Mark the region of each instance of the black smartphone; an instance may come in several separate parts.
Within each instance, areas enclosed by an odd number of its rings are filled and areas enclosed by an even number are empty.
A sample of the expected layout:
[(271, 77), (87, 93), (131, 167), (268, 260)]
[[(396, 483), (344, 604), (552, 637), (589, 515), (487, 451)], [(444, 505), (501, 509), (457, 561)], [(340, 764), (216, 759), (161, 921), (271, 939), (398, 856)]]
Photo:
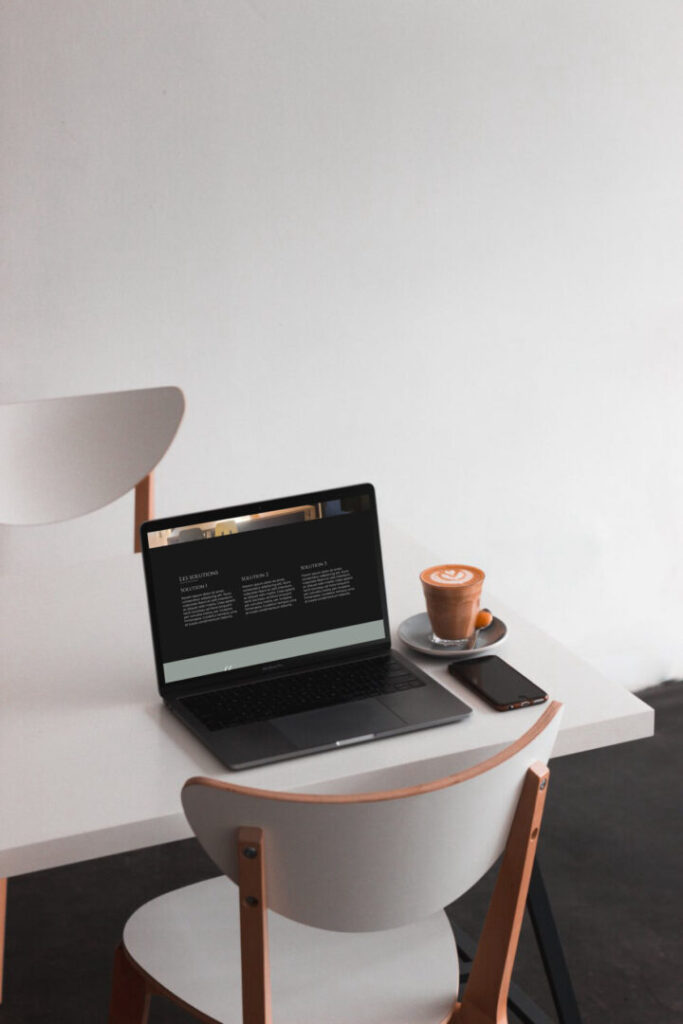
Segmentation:
[(448, 668), (453, 677), (466, 685), (499, 711), (504, 711), (545, 702), (549, 695), (499, 657), (490, 655), (478, 659), (450, 663)]

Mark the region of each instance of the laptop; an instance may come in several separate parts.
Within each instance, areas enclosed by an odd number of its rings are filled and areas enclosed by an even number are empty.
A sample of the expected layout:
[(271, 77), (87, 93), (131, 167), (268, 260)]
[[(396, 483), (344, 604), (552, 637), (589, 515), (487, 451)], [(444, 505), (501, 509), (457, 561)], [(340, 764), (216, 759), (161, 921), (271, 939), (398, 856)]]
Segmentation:
[(472, 712), (468, 706), (391, 648), (375, 495), (370, 483), (146, 522), (140, 530), (159, 691), (170, 710), (230, 769), (240, 769), (454, 722)]

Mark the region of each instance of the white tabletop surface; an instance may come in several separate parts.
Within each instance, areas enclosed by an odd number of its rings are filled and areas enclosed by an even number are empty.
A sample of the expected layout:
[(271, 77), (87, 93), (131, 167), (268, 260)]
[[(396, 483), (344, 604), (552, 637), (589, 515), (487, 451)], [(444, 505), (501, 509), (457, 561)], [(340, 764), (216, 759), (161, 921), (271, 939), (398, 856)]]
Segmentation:
[[(189, 836), (179, 797), (182, 784), (191, 775), (206, 774), (275, 789), (312, 788), (327, 792), (381, 788), (434, 778), (477, 761), (522, 734), (542, 711), (541, 706), (500, 714), (449, 677), (445, 662), (418, 655), (414, 660), (474, 708), (468, 719), (450, 725), (231, 774), (166, 709), (157, 691), (141, 558), (133, 554), (39, 574), (0, 577), (0, 604), (3, 628), (0, 710), (0, 878)], [(652, 735), (654, 711), (623, 688), (602, 678), (594, 669), (485, 592), (485, 604), (507, 623), (510, 632), (504, 646), (496, 652), (566, 705), (555, 757)], [(402, 619), (423, 609), (418, 571), (440, 558), (407, 536), (383, 525), (382, 536), (390, 619), (394, 631)]]

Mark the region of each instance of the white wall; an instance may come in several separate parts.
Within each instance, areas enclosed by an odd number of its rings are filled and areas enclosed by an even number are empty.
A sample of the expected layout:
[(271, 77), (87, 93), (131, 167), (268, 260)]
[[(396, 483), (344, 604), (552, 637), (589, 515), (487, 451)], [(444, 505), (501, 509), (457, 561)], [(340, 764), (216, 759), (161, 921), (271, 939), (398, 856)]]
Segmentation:
[[(678, 0), (424, 0), (62, 0), (5, 4), (0, 15), (3, 210), (2, 401), (174, 383), (186, 391), (188, 410), (180, 435), (159, 472), (158, 512), (164, 514), (364, 479), (376, 482), (383, 514), (430, 541), (443, 558), (483, 564), (496, 591), (612, 676), (635, 688), (683, 671), (683, 572), (681, 350), (683, 255), (683, 8)], [(100, 520), (60, 528), (50, 546), (70, 549), (91, 530), (92, 550), (109, 550), (112, 532), (129, 544), (130, 502), (123, 499)], [(46, 533), (0, 538), (5, 566), (36, 557)]]

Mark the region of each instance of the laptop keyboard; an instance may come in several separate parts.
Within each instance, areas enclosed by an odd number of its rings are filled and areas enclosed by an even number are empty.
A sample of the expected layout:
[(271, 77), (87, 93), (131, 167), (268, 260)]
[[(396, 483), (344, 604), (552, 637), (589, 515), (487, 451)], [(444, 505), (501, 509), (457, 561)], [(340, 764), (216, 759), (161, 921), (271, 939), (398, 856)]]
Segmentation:
[(424, 686), (424, 682), (401, 663), (390, 656), (382, 657), (336, 666), (332, 666), (268, 681), (246, 684), (185, 698), (182, 703), (205, 727), (212, 731), (326, 707), (355, 700), (402, 691)]

